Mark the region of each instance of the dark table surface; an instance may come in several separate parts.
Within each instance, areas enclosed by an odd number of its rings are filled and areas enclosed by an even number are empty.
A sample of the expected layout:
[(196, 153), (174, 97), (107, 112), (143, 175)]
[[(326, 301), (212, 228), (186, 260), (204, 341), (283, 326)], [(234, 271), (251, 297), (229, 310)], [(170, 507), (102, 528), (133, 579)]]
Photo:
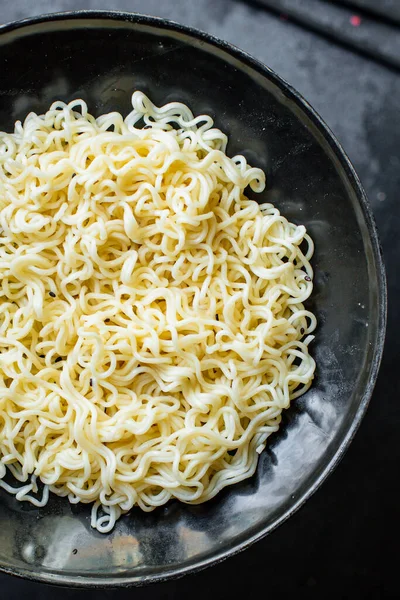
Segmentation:
[(268, 65), (300, 91), (323, 117), (344, 146), (364, 184), (374, 211), (381, 239), (387, 268), (389, 295), (389, 315), (386, 347), (378, 382), (367, 414), (348, 452), (335, 472), (301, 510), (275, 532), (243, 553), (203, 572), (183, 579), (140, 589), (93, 591), (58, 589), (21, 580), (0, 574), (0, 599), (15, 600), (26, 596), (34, 600), (80, 598), (150, 598), (232, 598), (255, 593), (284, 598), (304, 592), (307, 597), (324, 599), (399, 598), (397, 541), (400, 528), (398, 524), (400, 447), (400, 387), (395, 362), (400, 355), (397, 333), (400, 326), (400, 319), (396, 304), (400, 293), (400, 276), (395, 267), (400, 253), (400, 209), (398, 196), (400, 191), (400, 72), (361, 56), (276, 14), (232, 0), (21, 0), (0, 1), (0, 21), (4, 22), (47, 12), (85, 8), (113, 8), (166, 17), (207, 31), (244, 49)]

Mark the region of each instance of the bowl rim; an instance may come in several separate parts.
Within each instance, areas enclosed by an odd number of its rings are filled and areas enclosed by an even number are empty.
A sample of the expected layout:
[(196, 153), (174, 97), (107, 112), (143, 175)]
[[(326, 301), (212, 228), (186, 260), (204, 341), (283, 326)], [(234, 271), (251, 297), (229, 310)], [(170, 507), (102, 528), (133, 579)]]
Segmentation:
[(122, 574), (102, 577), (88, 574), (82, 575), (54, 572), (38, 573), (26, 568), (0, 565), (0, 572), (38, 582), (72, 587), (109, 588), (136, 586), (162, 582), (202, 570), (242, 551), (274, 530), (289, 518), (310, 498), (337, 466), (354, 437), (368, 406), (376, 382), (384, 348), (387, 314), (387, 295), (386, 276), (382, 248), (380, 244), (374, 216), (365, 191), (351, 162), (341, 145), (326, 123), (299, 92), (273, 70), (245, 51), (232, 44), (201, 30), (161, 17), (156, 17), (133, 12), (114, 10), (73, 10), (47, 13), (10, 22), (0, 26), (0, 36), (18, 29), (49, 22), (84, 19), (99, 20), (108, 20), (111, 27), (113, 22), (126, 22), (134, 24), (151, 26), (183, 34), (199, 41), (203, 41), (225, 52), (253, 69), (271, 81), (291, 100), (300, 108), (322, 135), (344, 171), (361, 209), (372, 248), (372, 255), (377, 284), (377, 339), (373, 348), (369, 376), (352, 422), (331, 459), (309, 487), (290, 508), (271, 524), (261, 528), (247, 539), (213, 555), (199, 560), (194, 565), (168, 568), (164, 572), (151, 575)]

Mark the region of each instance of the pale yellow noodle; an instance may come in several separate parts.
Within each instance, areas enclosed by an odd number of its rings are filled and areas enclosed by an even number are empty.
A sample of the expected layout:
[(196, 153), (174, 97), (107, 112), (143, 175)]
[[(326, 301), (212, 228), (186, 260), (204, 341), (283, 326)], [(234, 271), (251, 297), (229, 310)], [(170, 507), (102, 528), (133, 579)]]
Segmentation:
[[(265, 187), (264, 172), (249, 166), (243, 156), (226, 156), (227, 139), (208, 116), (194, 117), (188, 107), (175, 101), (158, 109), (141, 91), (132, 96), (133, 111), (124, 119), (118, 112), (93, 118), (82, 100), (54, 103), (45, 115), (29, 114), (23, 124), (16, 122), (14, 134), (0, 133), (0, 275), (1, 279), (0, 334), (0, 486), (22, 499), (43, 507), (51, 491), (74, 502), (93, 503), (92, 525), (102, 532), (110, 531), (119, 515), (138, 505), (147, 512), (173, 498), (190, 503), (204, 502), (227, 486), (253, 475), (267, 437), (279, 427), (282, 410), (310, 386), (316, 366), (307, 348), (317, 320), (303, 305), (312, 291), (312, 242), (304, 227), (291, 224), (270, 204), (259, 205), (243, 195), (247, 186), (260, 193)], [(6, 465), (22, 486), (5, 483)], [(40, 494), (36, 482), (45, 484)]]

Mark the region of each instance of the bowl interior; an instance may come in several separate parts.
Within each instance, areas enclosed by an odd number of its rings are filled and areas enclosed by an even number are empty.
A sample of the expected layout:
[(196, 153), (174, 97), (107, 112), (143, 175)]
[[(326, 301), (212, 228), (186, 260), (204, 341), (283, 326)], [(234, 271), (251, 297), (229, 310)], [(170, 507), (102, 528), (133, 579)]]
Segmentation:
[(199, 567), (241, 548), (285, 519), (317, 486), (343, 452), (366, 407), (376, 373), (383, 341), (384, 307), (383, 273), (375, 232), (363, 194), (349, 164), (315, 114), (274, 74), (232, 49), (186, 29), (157, 20), (136, 17), (80, 14), (28, 22), (19, 27), (4, 27), (0, 36), (0, 68), (2, 75), (0, 102), (0, 129), (10, 131), (15, 121), (31, 111), (44, 112), (53, 100), (82, 97), (95, 115), (114, 110), (129, 112), (131, 91), (141, 89), (159, 104), (175, 99), (187, 103), (195, 113), (213, 114), (217, 126), (230, 135), (228, 154), (243, 153), (249, 161), (267, 172), (268, 188), (260, 200), (274, 202), (286, 217), (307, 227), (315, 242), (315, 290), (310, 305), (320, 320), (312, 352), (317, 362), (317, 377), (312, 388), (287, 411), (281, 428), (261, 456), (255, 477), (226, 490), (211, 502), (195, 507), (174, 502), (149, 514), (136, 510), (119, 520), (112, 534), (103, 535), (90, 528), (90, 507), (72, 506), (64, 499), (53, 498), (45, 508), (39, 510), (0, 491), (0, 566), (9, 571), (54, 582), (79, 583), (84, 575), (86, 584), (113, 584), (158, 579)]

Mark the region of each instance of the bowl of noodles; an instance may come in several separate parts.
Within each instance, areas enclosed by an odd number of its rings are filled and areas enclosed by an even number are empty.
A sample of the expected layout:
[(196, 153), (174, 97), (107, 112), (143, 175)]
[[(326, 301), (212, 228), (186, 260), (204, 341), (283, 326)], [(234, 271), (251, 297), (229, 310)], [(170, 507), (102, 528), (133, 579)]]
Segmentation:
[(376, 230), (364, 191), (346, 155), (313, 109), (272, 71), (230, 45), (172, 22), (132, 14), (86, 11), (45, 16), (0, 27), (2, 88), (0, 100), (0, 267), (1, 274), (0, 343), (0, 569), (25, 577), (65, 585), (106, 586), (137, 584), (182, 575), (221, 560), (255, 542), (289, 517), (316, 489), (337, 464), (351, 440), (366, 409), (379, 368), (385, 329), (385, 277)]

